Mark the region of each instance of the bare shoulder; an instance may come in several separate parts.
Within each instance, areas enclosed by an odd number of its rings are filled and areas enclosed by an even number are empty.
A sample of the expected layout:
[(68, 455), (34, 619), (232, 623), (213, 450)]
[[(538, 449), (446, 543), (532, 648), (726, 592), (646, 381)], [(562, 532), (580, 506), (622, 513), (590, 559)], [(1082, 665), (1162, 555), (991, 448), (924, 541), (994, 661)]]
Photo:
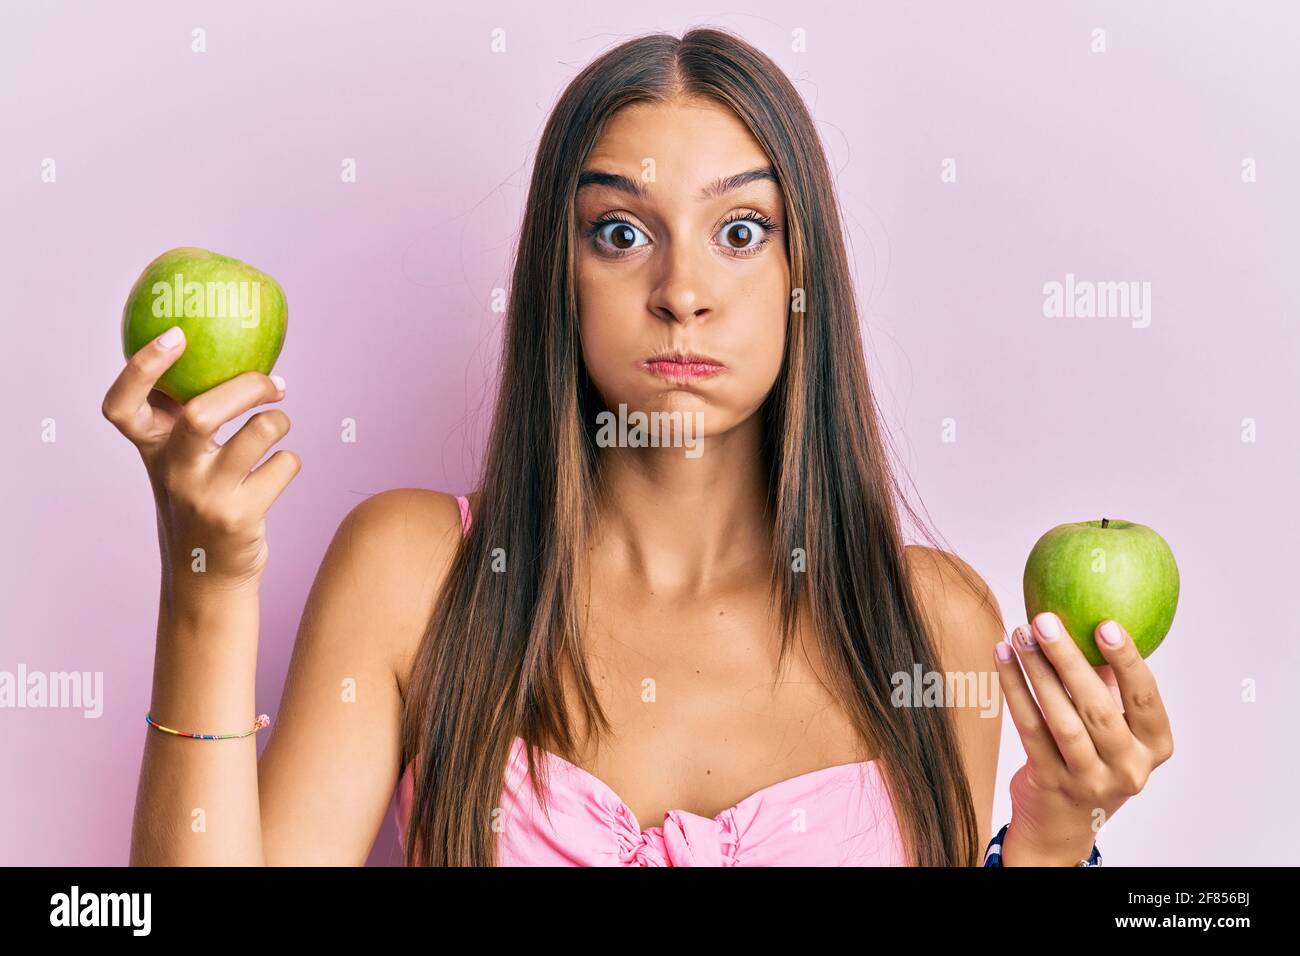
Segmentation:
[(453, 545), (460, 538), (460, 513), (455, 496), (445, 492), (410, 487), (390, 489), (371, 495), (356, 505), (343, 521), (346, 526), (350, 524), (354, 542), (359, 545), (376, 546), (387, 551), (402, 550), (401, 557), (410, 557), (409, 549), (426, 544), (429, 532), (442, 532), (448, 535)]
[(982, 848), (992, 836), (992, 812), (1001, 729), (1002, 702), (993, 647), (1006, 636), (1001, 610), (991, 588), (969, 563), (952, 553), (920, 545), (909, 545), (905, 550), (912, 585), (947, 675), (973, 675), (974, 681), (963, 686), (974, 689), (974, 698), (953, 707), (954, 727), (968, 777)]
[(365, 861), (390, 804), (401, 769), (401, 666), (425, 634), (428, 616), (460, 538), (459, 508), (453, 496), (405, 488), (382, 492), (358, 503), (339, 522), (309, 593), (296, 640), (275, 727), (257, 766), (262, 830), (268, 864), (359, 865)]
[(378, 493), (357, 504), (342, 522), (335, 541), (348, 550), (346, 561), (359, 584), (364, 585), (364, 603), (382, 622), (391, 642), (387, 650), (400, 687), (405, 689), (405, 679), (462, 536), (459, 505), (453, 494), (418, 488), (395, 488)]
[(997, 623), (998, 636), (992, 643), (1003, 636), (1001, 609), (992, 590), (980, 574), (968, 563), (956, 554), (921, 545), (906, 545), (905, 551), (913, 589), (929, 621), (936, 625), (943, 625), (939, 637), (948, 640), (966, 635), (984, 642), (990, 638), (989, 630), (992, 624)]

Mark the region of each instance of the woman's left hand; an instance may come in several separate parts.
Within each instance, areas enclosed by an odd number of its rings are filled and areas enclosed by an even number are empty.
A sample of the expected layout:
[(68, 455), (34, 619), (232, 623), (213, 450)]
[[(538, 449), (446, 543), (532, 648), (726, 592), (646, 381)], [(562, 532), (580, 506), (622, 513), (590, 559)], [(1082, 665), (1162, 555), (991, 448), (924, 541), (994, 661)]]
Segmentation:
[[(1029, 760), (1011, 779), (1012, 819), (1003, 844), (1002, 865), (1073, 865), (1091, 853), (1097, 831), (1121, 805), (1143, 789), (1151, 772), (1174, 753), (1170, 723), (1153, 675), (1128, 634), (1117, 622), (1105, 621), (1097, 628), (1096, 643), (1108, 664), (1093, 667), (1054, 613), (1042, 612), (1030, 625), (1017, 628), (1012, 640), (1018, 654), (1005, 661), (997, 658), (999, 681)], [(1117, 644), (1108, 643), (1107, 633), (1119, 636)]]

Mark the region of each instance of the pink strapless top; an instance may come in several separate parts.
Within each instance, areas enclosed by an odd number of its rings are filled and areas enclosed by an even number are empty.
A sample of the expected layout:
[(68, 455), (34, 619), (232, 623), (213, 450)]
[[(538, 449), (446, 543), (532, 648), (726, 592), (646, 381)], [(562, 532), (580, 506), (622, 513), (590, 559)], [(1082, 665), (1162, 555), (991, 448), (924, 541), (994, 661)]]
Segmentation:
[[(501, 801), (498, 865), (507, 866), (907, 866), (898, 824), (878, 760), (838, 765), (815, 770), (765, 787), (711, 818), (683, 810), (667, 811), (662, 825), (642, 829), (631, 808), (602, 779), (546, 750), (549, 818), (543, 812), (527, 773), (526, 741), (517, 736), (513, 740)], [(408, 764), (397, 788), (397, 825), (403, 849), (413, 797), (413, 775)], [(468, 532), (470, 518), (467, 498), (459, 497), (463, 527)]]

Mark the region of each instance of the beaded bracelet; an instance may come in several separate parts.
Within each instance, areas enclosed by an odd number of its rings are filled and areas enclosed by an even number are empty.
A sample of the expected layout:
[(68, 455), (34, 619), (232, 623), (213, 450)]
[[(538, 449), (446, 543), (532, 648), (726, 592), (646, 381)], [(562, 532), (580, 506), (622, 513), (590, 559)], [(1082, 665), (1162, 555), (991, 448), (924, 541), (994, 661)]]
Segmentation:
[(157, 730), (189, 738), (211, 740), (243, 738), (270, 725), (270, 719), (268, 715), (264, 714), (258, 716), (252, 729), (243, 733), (221, 735), (190, 733), (165, 727), (155, 721), (147, 711), (145, 716), (146, 722)]
[[(1010, 824), (1006, 823), (994, 836), (987, 847), (984, 863), (984, 867), (1002, 867), (1002, 845)], [(1078, 862), (1076, 866), (1102, 866), (1102, 859), (1099, 849), (1094, 842), (1092, 851), (1088, 858)]]

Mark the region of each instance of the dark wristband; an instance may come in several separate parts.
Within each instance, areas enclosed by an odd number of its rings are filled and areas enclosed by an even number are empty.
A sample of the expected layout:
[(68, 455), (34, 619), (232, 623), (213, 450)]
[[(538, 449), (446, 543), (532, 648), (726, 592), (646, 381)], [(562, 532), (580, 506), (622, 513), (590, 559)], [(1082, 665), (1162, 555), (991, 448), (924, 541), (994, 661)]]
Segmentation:
[[(987, 846), (983, 866), (988, 867), (1002, 867), (1002, 844), (1010, 825), (1008, 822), (996, 833)], [(1102, 866), (1102, 859), (1098, 846), (1094, 843), (1091, 853), (1087, 859), (1081, 860), (1075, 865), (1079, 866)]]

